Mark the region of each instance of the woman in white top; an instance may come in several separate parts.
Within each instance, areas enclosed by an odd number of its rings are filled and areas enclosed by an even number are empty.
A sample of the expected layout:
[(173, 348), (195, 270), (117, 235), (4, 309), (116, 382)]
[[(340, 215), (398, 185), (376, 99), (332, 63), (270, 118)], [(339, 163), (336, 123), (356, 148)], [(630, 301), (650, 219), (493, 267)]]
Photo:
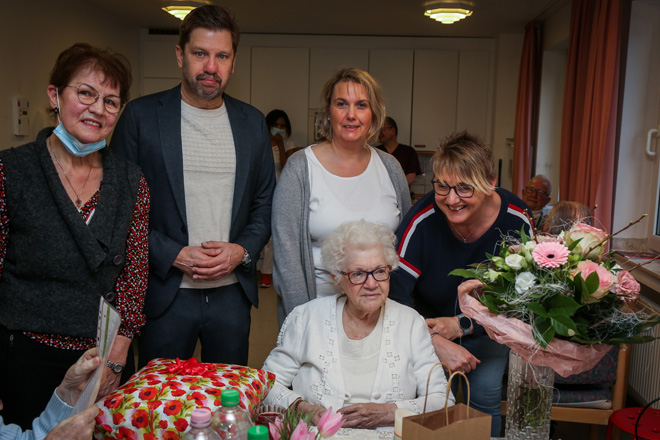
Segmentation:
[[(395, 237), (389, 227), (360, 220), (343, 224), (325, 240), (322, 251), (323, 262), (343, 294), (315, 299), (295, 308), (283, 324), (276, 346), (267, 358), (262, 368), (276, 374), (276, 383), (263, 402), (306, 412), (317, 410), (313, 422), (317, 422), (323, 410), (331, 407), (344, 415), (344, 427), (369, 429), (393, 426), (395, 410), (400, 407), (418, 413), (423, 411), (428, 373), (437, 360), (425, 321), (415, 310), (388, 299), (390, 271), (398, 266), (398, 258), (394, 246)], [(429, 382), (427, 412), (444, 407), (447, 389), (445, 376), (441, 368), (437, 368)], [(450, 391), (449, 401), (452, 405), (454, 400)]]
[(385, 111), (379, 85), (367, 72), (355, 68), (341, 69), (329, 79), (322, 92), (325, 108), (321, 132), (325, 140), (291, 156), (281, 174), (273, 200), (274, 285), (279, 295), (278, 309), (280, 321), (296, 306), (318, 297), (336, 294), (339, 290), (319, 257), (323, 241), (335, 228), (346, 221), (364, 219), (372, 222), (384, 224), (394, 231), (410, 207), (410, 199), (404, 173), (399, 163), (393, 156), (375, 149), (368, 144), (377, 137), (384, 121)]

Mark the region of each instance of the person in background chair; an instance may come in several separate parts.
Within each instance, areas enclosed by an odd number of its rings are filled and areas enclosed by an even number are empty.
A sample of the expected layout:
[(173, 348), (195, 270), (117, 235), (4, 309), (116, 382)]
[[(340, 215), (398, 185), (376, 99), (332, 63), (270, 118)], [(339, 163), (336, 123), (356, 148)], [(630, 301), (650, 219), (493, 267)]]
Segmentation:
[(523, 190), (522, 199), (528, 206), (532, 212), (534, 220), (534, 224), (535, 230), (542, 231), (544, 218), (552, 207), (546, 206), (550, 201), (550, 196), (552, 192), (552, 188), (550, 180), (545, 175), (536, 175), (527, 183)]
[(581, 203), (569, 201), (560, 201), (555, 205), (547, 216), (544, 222), (544, 232), (550, 234), (556, 235), (563, 231), (567, 231), (576, 223), (580, 222), (593, 226), (593, 221), (592, 214), (590, 209)]

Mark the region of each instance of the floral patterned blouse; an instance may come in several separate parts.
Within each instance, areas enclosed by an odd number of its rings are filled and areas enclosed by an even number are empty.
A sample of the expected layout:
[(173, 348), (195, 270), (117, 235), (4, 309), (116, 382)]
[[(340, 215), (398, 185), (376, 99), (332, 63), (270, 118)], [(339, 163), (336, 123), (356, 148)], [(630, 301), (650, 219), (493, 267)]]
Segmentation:
[[(138, 194), (126, 243), (126, 263), (115, 284), (116, 306), (122, 317), (122, 323), (118, 333), (131, 339), (138, 334), (145, 321), (143, 310), (148, 274), (148, 216), (150, 205), (149, 190), (145, 179), (142, 175), (139, 187)], [(42, 333), (25, 332), (25, 334), (35, 340), (56, 348), (75, 350), (85, 350), (96, 346), (96, 338), (84, 338)], [(6, 256), (6, 248), (9, 232), (9, 222), (6, 201), (6, 177), (4, 165), (0, 159), (0, 277)], [(99, 189), (80, 209), (80, 213), (84, 220), (88, 222), (96, 208), (103, 183)]]

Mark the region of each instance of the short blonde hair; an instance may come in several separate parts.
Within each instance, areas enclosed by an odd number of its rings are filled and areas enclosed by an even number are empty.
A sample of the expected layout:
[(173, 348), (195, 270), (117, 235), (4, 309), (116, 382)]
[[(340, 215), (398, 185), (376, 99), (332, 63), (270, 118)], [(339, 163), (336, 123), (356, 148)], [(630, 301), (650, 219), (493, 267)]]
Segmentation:
[(329, 118), (331, 101), (335, 86), (341, 82), (349, 82), (363, 86), (367, 94), (372, 115), (371, 125), (368, 132), (367, 139), (368, 144), (375, 141), (384, 123), (385, 115), (385, 107), (380, 86), (376, 80), (366, 71), (356, 68), (345, 68), (338, 71), (332, 76), (331, 76), (322, 89), (321, 98), (324, 104), (320, 130), (321, 134), (326, 140), (331, 141), (333, 134)]
[(366, 250), (380, 247), (383, 251), (387, 265), (391, 265), (393, 269), (398, 267), (399, 259), (395, 247), (396, 237), (388, 226), (372, 223), (365, 220), (345, 222), (335, 229), (324, 241), (321, 253), (323, 265), (326, 270), (338, 277), (342, 271), (346, 271), (346, 257), (349, 252), (355, 250)]
[(485, 194), (494, 189), (492, 182), (496, 177), (493, 159), (492, 149), (479, 138), (467, 132), (467, 131), (453, 133), (444, 140), (432, 157), (432, 168), (436, 179), (442, 181), (442, 175), (450, 175), (467, 184), (474, 186), (475, 190)]

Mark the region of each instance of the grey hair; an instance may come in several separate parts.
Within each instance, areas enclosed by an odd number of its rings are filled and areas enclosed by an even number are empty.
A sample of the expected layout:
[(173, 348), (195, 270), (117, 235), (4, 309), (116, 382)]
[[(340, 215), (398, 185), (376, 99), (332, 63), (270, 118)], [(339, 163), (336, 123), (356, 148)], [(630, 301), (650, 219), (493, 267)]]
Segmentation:
[(346, 257), (349, 252), (355, 250), (366, 250), (381, 247), (386, 260), (386, 264), (392, 266), (393, 269), (398, 267), (399, 259), (395, 247), (396, 237), (390, 228), (385, 225), (372, 223), (365, 220), (345, 222), (335, 229), (324, 241), (321, 252), (323, 267), (338, 278), (341, 271), (345, 271)]
[(532, 177), (528, 183), (533, 181), (536, 180), (546, 185), (548, 189), (548, 194), (546, 195), (550, 196), (552, 193), (552, 185), (550, 179), (546, 176), (541, 174), (535, 175), (537, 176)]

